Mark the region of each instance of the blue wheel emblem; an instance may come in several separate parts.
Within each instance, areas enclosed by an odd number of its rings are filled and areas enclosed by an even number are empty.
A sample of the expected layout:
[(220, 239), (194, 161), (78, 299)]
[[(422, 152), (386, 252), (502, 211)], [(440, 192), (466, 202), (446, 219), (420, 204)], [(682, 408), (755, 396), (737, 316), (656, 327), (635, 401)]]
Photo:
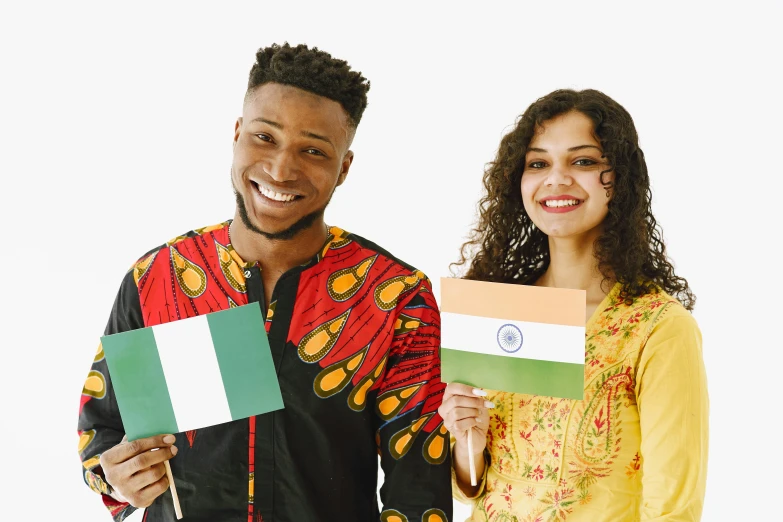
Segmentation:
[(513, 353), (517, 351), (521, 348), (523, 341), (523, 337), (519, 328), (512, 324), (505, 324), (498, 330), (497, 337), (497, 342), (502, 350), (508, 353)]

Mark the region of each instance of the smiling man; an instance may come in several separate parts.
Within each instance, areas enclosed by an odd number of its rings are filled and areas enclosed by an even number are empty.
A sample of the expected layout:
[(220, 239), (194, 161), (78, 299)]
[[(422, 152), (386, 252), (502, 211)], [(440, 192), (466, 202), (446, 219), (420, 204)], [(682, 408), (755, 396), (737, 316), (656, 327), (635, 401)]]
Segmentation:
[[(169, 459), (183, 512), (189, 521), (448, 521), (451, 511), (449, 437), (437, 412), (445, 386), (440, 382), (439, 313), (427, 277), (368, 240), (324, 223), (324, 212), (336, 188), (346, 180), (354, 156), (350, 146), (367, 102), (368, 81), (342, 61), (314, 48), (283, 45), (259, 49), (249, 80), (242, 116), (236, 122), (231, 177), (237, 205), (234, 220), (181, 235), (143, 256), (123, 279), (105, 334), (146, 327), (255, 302), (260, 302), (285, 406), (283, 410), (194, 431), (127, 442), (105, 362), (100, 347), (83, 392), (79, 420), (79, 451), (87, 484), (100, 494), (115, 520), (123, 520), (137, 508), (146, 507), (144, 522), (175, 520), (163, 462)], [(380, 509), (376, 496), (379, 453), (384, 475)]]

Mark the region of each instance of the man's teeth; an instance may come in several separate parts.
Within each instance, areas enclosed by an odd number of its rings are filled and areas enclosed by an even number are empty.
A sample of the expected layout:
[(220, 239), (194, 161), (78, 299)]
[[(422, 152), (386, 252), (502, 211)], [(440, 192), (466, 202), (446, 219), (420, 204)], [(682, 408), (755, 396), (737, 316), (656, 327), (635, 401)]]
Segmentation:
[(560, 207), (573, 206), (577, 205), (581, 202), (577, 200), (546, 200), (544, 202), (545, 206), (550, 207)]
[(293, 200), (296, 196), (292, 194), (284, 194), (269, 190), (259, 185), (259, 192), (266, 197), (273, 200), (283, 202), (287, 202)]

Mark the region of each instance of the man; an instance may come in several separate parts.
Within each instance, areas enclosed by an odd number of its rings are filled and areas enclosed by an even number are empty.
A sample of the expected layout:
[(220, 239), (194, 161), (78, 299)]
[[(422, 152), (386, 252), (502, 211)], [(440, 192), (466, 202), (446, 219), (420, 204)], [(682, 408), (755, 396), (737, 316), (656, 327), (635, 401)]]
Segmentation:
[[(368, 81), (346, 64), (315, 48), (285, 45), (259, 49), (250, 76), (242, 117), (236, 122), (231, 176), (237, 204), (234, 220), (181, 235), (142, 257), (123, 279), (105, 334), (113, 334), (259, 301), (266, 314), (265, 324), (285, 406), (283, 410), (194, 431), (127, 442), (100, 346), (84, 389), (79, 419), (80, 449), (85, 480), (102, 498), (115, 520), (123, 520), (137, 508), (146, 507), (145, 522), (175, 520), (163, 462), (169, 460), (186, 521), (446, 521), (451, 512), (449, 437), (437, 412), (445, 386), (440, 382), (439, 315), (429, 282), (423, 274), (367, 240), (324, 223), (324, 211), (336, 187), (344, 183), (354, 156), (350, 146), (367, 101)], [(378, 453), (385, 476), (381, 491), (382, 511), (376, 501)]]

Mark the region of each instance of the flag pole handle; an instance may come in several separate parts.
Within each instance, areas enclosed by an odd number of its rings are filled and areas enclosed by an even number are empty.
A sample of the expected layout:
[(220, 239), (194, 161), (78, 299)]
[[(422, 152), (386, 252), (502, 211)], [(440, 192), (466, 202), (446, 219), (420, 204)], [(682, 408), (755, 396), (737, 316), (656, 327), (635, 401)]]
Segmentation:
[(183, 517), (173, 476), (172, 473), (169, 461), (168, 460), (164, 461), (166, 473), (170, 486), (175, 511), (177, 520), (183, 519)]
[(470, 478), (472, 487), (477, 485), (476, 473), (474, 459), (472, 428), (469, 428), (467, 435), (467, 441), (469, 457)]

